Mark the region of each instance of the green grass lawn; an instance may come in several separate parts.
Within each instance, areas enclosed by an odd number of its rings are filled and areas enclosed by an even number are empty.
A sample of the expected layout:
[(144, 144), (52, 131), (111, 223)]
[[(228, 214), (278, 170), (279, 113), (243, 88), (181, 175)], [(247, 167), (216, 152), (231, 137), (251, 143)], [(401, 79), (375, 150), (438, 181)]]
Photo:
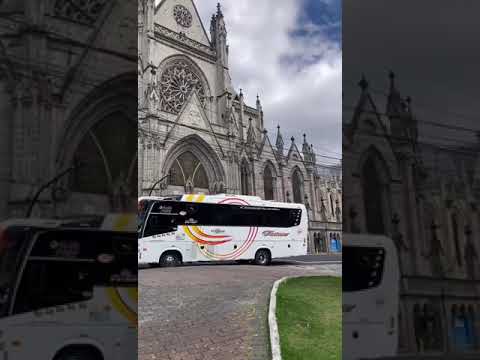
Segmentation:
[(277, 305), (276, 314), (280, 337), (282, 360), (341, 360), (342, 335), (341, 331), (342, 327), (341, 298), (342, 294), (341, 285), (341, 278), (327, 277), (304, 277), (290, 279), (280, 285), (277, 294)]

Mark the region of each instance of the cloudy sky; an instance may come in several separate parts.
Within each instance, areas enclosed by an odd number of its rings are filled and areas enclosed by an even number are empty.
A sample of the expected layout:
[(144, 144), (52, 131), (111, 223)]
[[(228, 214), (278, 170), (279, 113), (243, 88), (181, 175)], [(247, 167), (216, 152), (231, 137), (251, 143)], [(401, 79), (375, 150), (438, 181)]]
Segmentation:
[[(297, 144), (302, 145), (303, 133), (307, 133), (308, 142), (313, 143), (317, 153), (338, 158), (341, 151), (341, 84), (342, 80), (341, 17), (340, 0), (223, 0), (221, 3), (227, 27), (230, 50), (230, 70), (235, 89), (242, 89), (250, 106), (255, 106), (256, 94), (260, 95), (265, 116), (265, 124), (273, 141), (275, 141), (276, 125), (280, 124), (286, 145), (290, 145), (290, 136), (295, 136)], [(196, 0), (196, 5), (208, 34), (211, 16), (216, 10), (217, 0)], [(330, 163), (335, 160), (319, 158), (323, 162)]]
[[(480, 92), (480, 49), (478, 37), (480, 26), (478, 19), (480, 12), (480, 2), (464, 0), (454, 1), (422, 0), (389, 1), (387, 6), (384, 0), (344, 0), (343, 5), (343, 61), (344, 121), (348, 121), (351, 115), (348, 108), (357, 102), (360, 90), (356, 84), (364, 72), (374, 92), (372, 95), (377, 103), (380, 111), (385, 112), (385, 94), (389, 87), (388, 71), (393, 70), (396, 74), (396, 84), (402, 95), (412, 97), (413, 109), (420, 121), (428, 121), (439, 122), (448, 126), (458, 126), (474, 130), (480, 130), (480, 103), (478, 99)], [(427, 142), (457, 144), (476, 141), (474, 131), (460, 131), (428, 126), (423, 123), (422, 130), (423, 141)]]

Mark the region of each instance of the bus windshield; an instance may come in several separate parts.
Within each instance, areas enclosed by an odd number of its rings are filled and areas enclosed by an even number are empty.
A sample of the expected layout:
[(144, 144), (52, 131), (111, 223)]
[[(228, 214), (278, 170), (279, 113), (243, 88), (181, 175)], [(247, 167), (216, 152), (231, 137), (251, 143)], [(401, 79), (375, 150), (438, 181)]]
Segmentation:
[(23, 238), (26, 232), (16, 231), (14, 227), (7, 230), (0, 230), (0, 317), (5, 316), (8, 312), (10, 298), (11, 298), (15, 282), (21, 262), (24, 257), (25, 250), (27, 245)]
[(377, 287), (381, 282), (383, 275), (385, 256), (385, 249), (380, 247), (345, 246), (344, 245), (342, 256), (342, 273), (342, 286), (344, 292), (351, 292), (371, 289)]
[(18, 287), (13, 308), (13, 313), (18, 314), (71, 303), (86, 301), (92, 298), (96, 287), (137, 287), (137, 234), (92, 230), (68, 230), (59, 230), (41, 231), (34, 242), (34, 246), (30, 253)]
[(140, 234), (142, 232), (144, 223), (150, 206), (152, 202), (151, 200), (140, 200), (138, 203), (138, 207), (137, 218), (138, 216), (137, 223), (137, 230)]

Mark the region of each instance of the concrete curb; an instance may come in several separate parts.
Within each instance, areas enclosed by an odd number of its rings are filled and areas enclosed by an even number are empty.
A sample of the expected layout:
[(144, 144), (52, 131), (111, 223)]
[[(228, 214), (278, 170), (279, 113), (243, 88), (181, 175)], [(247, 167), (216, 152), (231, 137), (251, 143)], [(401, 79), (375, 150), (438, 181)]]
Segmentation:
[(289, 279), (314, 276), (323, 277), (327, 276), (338, 277), (342, 277), (338, 273), (327, 271), (326, 272), (318, 275), (303, 275), (287, 276), (280, 279), (274, 282), (270, 295), (270, 301), (269, 306), (268, 319), (270, 339), (272, 358), (272, 360), (282, 360), (280, 344), (280, 339), (278, 330), (278, 326), (276, 316), (276, 309), (277, 301), (276, 297), (278, 289), (281, 283)]
[(271, 291), (268, 318), (269, 329), (270, 335), (270, 340), (272, 356), (272, 360), (280, 360), (282, 359), (281, 355), (279, 334), (276, 316), (276, 296), (278, 289), (279, 285), (284, 281), (290, 277), (284, 277), (279, 280), (275, 281)]

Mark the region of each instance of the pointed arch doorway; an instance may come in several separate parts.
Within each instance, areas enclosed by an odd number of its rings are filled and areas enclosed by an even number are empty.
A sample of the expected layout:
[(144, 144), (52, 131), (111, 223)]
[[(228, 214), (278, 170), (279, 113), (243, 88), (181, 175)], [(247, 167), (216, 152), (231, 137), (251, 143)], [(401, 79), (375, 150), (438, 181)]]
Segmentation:
[(167, 175), (167, 183), (162, 193), (169, 194), (200, 193), (211, 194), (225, 192), (225, 173), (220, 160), (217, 155), (207, 142), (197, 135), (191, 135), (178, 141), (169, 151), (166, 157), (162, 170), (163, 176)]

